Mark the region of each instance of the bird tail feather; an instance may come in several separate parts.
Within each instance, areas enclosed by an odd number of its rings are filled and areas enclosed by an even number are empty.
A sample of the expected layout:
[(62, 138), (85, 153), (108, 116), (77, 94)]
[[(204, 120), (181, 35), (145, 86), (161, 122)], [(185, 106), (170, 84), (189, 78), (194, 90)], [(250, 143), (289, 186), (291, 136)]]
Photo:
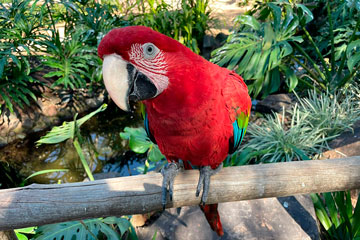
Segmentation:
[[(200, 205), (200, 207), (204, 214), (212, 230), (214, 231), (220, 236), (224, 235), (224, 234), (222, 226), (220, 219), (220, 216), (217, 210), (218, 206), (218, 204), (207, 204), (205, 205)], [(184, 169), (188, 170), (189, 169), (193, 169), (192, 165), (187, 161), (185, 161), (183, 162), (184, 166)]]
[(203, 211), (208, 222), (212, 230), (214, 231), (220, 236), (224, 235), (224, 234), (219, 214), (217, 210), (218, 206), (218, 204), (210, 204), (206, 205), (200, 205), (201, 210)]

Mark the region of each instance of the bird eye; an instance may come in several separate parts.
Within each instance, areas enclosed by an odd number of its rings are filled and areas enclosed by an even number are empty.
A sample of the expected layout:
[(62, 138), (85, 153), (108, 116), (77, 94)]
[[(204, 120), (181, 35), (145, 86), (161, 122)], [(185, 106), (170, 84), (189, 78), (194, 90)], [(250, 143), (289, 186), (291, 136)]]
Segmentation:
[(145, 43), (143, 46), (144, 57), (147, 59), (150, 59), (156, 56), (159, 51), (159, 50), (154, 44), (150, 43)]

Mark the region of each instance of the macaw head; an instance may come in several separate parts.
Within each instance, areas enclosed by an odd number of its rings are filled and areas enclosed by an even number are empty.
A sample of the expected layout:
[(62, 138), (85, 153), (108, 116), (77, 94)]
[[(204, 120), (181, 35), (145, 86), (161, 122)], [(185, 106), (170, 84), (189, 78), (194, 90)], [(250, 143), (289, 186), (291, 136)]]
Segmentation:
[(103, 59), (103, 77), (106, 89), (113, 100), (120, 108), (127, 111), (130, 109), (129, 104), (129, 100), (136, 101), (151, 99), (156, 97), (166, 90), (171, 84), (170, 73), (175, 71), (180, 62), (188, 61), (189, 57), (187, 55), (191, 56), (196, 55), (176, 40), (159, 33), (147, 27), (139, 26), (131, 26), (127, 27), (114, 29), (105, 36), (100, 43), (98, 49), (98, 56)]

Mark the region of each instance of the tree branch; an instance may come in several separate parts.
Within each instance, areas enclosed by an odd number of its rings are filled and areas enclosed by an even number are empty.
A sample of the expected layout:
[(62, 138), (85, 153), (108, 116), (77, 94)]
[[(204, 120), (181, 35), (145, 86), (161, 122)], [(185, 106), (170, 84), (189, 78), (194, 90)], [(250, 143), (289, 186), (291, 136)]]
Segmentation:
[[(145, 175), (107, 179), (88, 182), (44, 185), (36, 184), (20, 188), (0, 190), (0, 230), (14, 229), (31, 226), (37, 226), (52, 223), (67, 221), (109, 216), (115, 216), (145, 213), (162, 209), (161, 200), (161, 189), (162, 177), (160, 173), (150, 173)], [(327, 192), (360, 188), (360, 156), (341, 159), (304, 161), (298, 162), (266, 164), (224, 168), (217, 174), (211, 177), (210, 191), (207, 203), (217, 203), (271, 197), (277, 197), (316, 192)], [(175, 178), (173, 202), (167, 204), (167, 208), (200, 204), (200, 197), (195, 197), (195, 192), (200, 172), (196, 170), (188, 170), (181, 173)]]

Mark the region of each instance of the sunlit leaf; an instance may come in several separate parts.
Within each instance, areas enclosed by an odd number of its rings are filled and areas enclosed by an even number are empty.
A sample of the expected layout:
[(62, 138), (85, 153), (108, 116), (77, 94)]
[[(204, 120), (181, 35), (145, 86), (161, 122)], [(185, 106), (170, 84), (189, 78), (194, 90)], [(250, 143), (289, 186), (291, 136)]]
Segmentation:
[(234, 22), (236, 23), (248, 25), (249, 26), (255, 30), (259, 30), (260, 28), (260, 24), (256, 19), (255, 17), (248, 15), (240, 15), (236, 17)]
[(120, 237), (115, 230), (111, 229), (110, 227), (106, 225), (102, 219), (91, 219), (87, 220), (83, 220), (84, 225), (80, 221), (76, 221), (60, 223), (41, 226), (36, 229), (36, 236), (32, 239), (39, 240), (67, 239), (82, 239), (95, 240), (94, 236), (96, 237), (100, 232), (104, 234), (108, 239), (120, 239)]
[[(37, 142), (36, 140), (36, 145), (38, 146), (42, 144), (53, 144), (62, 142), (69, 139), (73, 137), (74, 121), (70, 121), (72, 122), (65, 122), (60, 126), (53, 127), (46, 135), (41, 137)], [(104, 104), (96, 110), (78, 120), (76, 120), (77, 124), (78, 128), (79, 127), (88, 120), (92, 117), (98, 113), (103, 111), (107, 108), (107, 104)]]
[(150, 149), (148, 153), (148, 159), (153, 162), (156, 162), (161, 160), (165, 158), (165, 157), (160, 151), (157, 145), (153, 144)]
[(313, 20), (314, 18), (312, 13), (305, 5), (301, 4), (296, 4), (296, 7), (302, 10), (301, 12), (302, 14), (300, 21), (303, 23), (301, 24), (306, 24)]
[(38, 171), (30, 175), (26, 178), (25, 178), (24, 182), (25, 181), (33, 177), (44, 174), (56, 172), (67, 172), (70, 170), (68, 169), (48, 169), (44, 170)]

